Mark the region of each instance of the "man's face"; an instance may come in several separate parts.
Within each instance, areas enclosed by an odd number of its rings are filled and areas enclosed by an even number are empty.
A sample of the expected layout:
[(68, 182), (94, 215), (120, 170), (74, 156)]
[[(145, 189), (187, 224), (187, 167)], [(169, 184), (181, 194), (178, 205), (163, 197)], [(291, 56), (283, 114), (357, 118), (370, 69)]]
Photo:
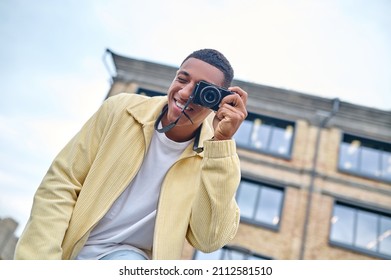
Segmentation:
[[(215, 67), (201, 60), (193, 58), (190, 58), (184, 62), (178, 71), (168, 91), (168, 110), (167, 114), (163, 119), (163, 125), (166, 125), (176, 120), (180, 116), (184, 106), (190, 97), (196, 85), (199, 81), (203, 80), (218, 86), (223, 86), (224, 76), (222, 71)], [(195, 131), (207, 116), (210, 114), (211, 110), (201, 106), (190, 103), (185, 112), (190, 117), (193, 122), (193, 124), (183, 114), (176, 126), (181, 127), (187, 131)]]

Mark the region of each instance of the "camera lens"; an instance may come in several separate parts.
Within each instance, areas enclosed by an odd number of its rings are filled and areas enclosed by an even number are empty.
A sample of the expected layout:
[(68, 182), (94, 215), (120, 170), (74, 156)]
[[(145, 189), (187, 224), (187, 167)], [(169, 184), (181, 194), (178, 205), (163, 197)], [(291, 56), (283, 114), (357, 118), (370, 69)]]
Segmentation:
[(220, 99), (221, 95), (219, 90), (215, 87), (211, 86), (206, 86), (202, 91), (200, 95), (200, 102), (203, 104), (200, 104), (206, 107), (212, 107), (216, 105), (220, 102)]

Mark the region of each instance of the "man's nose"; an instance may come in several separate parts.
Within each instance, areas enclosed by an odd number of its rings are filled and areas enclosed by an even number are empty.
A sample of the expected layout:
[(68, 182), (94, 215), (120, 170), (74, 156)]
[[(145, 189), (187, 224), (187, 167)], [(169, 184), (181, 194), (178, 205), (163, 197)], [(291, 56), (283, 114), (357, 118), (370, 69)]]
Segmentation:
[(192, 94), (194, 86), (193, 85), (189, 83), (190, 84), (187, 84), (178, 92), (181, 99), (185, 101), (187, 101), (190, 97)]

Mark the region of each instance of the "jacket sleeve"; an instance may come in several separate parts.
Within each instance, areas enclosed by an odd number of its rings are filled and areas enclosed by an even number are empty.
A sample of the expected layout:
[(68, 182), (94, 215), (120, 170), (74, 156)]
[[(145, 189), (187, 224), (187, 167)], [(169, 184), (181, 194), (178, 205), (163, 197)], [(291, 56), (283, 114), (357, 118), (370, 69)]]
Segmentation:
[(17, 244), (14, 259), (61, 259), (62, 255), (62, 244), (78, 195), (96, 154), (100, 142), (109, 122), (110, 102), (106, 101), (101, 107), (86, 123), (82, 128), (60, 152), (53, 161), (47, 173), (44, 177), (34, 196), (33, 204), (29, 219), (23, 232)]
[(220, 248), (232, 240), (236, 234), (239, 224), (240, 212), (235, 199), (235, 195), (240, 182), (240, 164), (234, 140), (228, 140), (224, 141), (204, 141), (204, 158), (201, 165), (200, 191), (194, 201), (187, 238), (190, 244), (200, 251), (207, 252), (211, 252)]

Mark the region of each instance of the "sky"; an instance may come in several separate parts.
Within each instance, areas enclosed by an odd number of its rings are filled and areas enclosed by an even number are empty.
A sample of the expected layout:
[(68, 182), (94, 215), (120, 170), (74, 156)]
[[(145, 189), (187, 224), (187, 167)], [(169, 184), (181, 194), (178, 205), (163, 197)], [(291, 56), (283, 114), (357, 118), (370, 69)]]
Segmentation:
[(108, 93), (112, 68), (107, 69), (104, 61), (111, 65), (110, 57), (105, 56), (106, 48), (125, 56), (177, 67), (187, 55), (196, 49), (213, 48), (220, 50), (229, 59), (235, 70), (235, 79), (287, 89), (327, 98), (338, 98), (343, 101), (387, 111), (391, 110), (391, 0), (330, 0), (326, 1), (294, 0), (226, 0), (206, 1), (168, 0), (162, 1), (142, 0), (84, 0), (53, 1), (47, 0), (1, 0), (0, 5), (0, 176), (0, 219), (11, 217), (19, 223), (17, 235), (21, 233), (28, 219), (35, 192), (55, 156), (98, 108)]

